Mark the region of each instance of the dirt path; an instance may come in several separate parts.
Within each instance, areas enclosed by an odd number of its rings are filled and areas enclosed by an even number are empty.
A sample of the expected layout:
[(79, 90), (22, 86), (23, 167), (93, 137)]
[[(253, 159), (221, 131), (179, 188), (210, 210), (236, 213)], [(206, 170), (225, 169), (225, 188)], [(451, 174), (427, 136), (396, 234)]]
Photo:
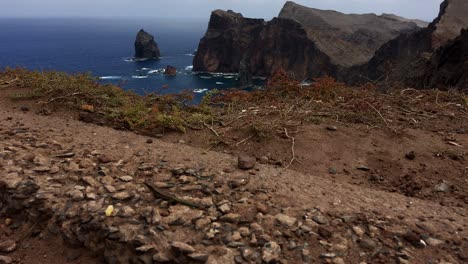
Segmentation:
[[(81, 123), (71, 118), (37, 115), (32, 112), (10, 107), (0, 106), (0, 172), (3, 176), (2, 215), (15, 220), (19, 226), (40, 221), (40, 234), (46, 234), (52, 228), (67, 240), (81, 245), (104, 256), (108, 263), (126, 263), (136, 258), (142, 263), (161, 262), (187, 263), (191, 262), (226, 263), (255, 263), (263, 261), (290, 263), (314, 263), (318, 261), (338, 263), (358, 263), (362, 261), (370, 263), (425, 263), (429, 261), (459, 263), (466, 261), (467, 241), (467, 207), (459, 201), (466, 199), (464, 192), (444, 206), (439, 201), (423, 200), (385, 191), (389, 188), (374, 188), (362, 179), (369, 176), (366, 171), (357, 170), (357, 166), (367, 166), (383, 174), (398, 169), (398, 163), (393, 167), (379, 165), (380, 159), (403, 161), (406, 150), (416, 150), (417, 160), (403, 170), (422, 171), (421, 167), (436, 167), (427, 153), (446, 147), (446, 142), (429, 134), (418, 133), (418, 139), (423, 145), (413, 141), (415, 131), (408, 131), (406, 138), (396, 139), (397, 145), (380, 140), (381, 134), (357, 136), (343, 128), (333, 132), (308, 131), (306, 135), (298, 140), (301, 147), (298, 155), (314, 157), (308, 165), (311, 170), (306, 174), (273, 166), (257, 164), (255, 170), (245, 171), (237, 169), (237, 157), (178, 144), (170, 143), (104, 127)], [(148, 180), (170, 192), (207, 206), (206, 212), (162, 201), (156, 207), (154, 198), (142, 183)], [(103, 214), (110, 204), (116, 209), (110, 218)], [(448, 176), (449, 180), (458, 184), (466, 183), (466, 178), (457, 180), (457, 176)], [(377, 146), (362, 159), (354, 153), (365, 152), (371, 146)], [(336, 146), (322, 143), (331, 140), (347, 143)], [(339, 173), (329, 176), (328, 169), (335, 166)], [(320, 158), (321, 153), (325, 154), (325, 162), (311, 162)], [(26, 256), (16, 260), (21, 263), (29, 263)], [(465, 137), (457, 142), (468, 144)], [(345, 176), (354, 179), (341, 181)], [(30, 251), (30, 257), (38, 253)]]

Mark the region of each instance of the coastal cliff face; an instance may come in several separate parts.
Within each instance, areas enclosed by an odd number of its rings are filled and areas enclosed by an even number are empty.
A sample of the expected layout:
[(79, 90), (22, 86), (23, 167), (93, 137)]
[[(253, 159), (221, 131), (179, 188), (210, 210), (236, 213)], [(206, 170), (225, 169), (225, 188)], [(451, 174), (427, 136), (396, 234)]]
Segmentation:
[(390, 40), (395, 38), (401, 33), (417, 31), (419, 28), (416, 23), (409, 20), (397, 19), (388, 15), (379, 16), (374, 14), (344, 14), (336, 11), (322, 10), (307, 7), (288, 1), (284, 6), (280, 13), (279, 17), (294, 20), (301, 24), (306, 31), (309, 38), (315, 42), (319, 49), (328, 55), (334, 64), (346, 67), (365, 63), (371, 59), (377, 49)]
[[(380, 48), (372, 59), (367, 64), (357, 67), (351, 68), (346, 75), (350, 79), (342, 79), (350, 83), (361, 82), (369, 79), (376, 80), (380, 79), (384, 76), (386, 80), (393, 82), (397, 82), (415, 87), (425, 88), (429, 84), (422, 81), (425, 77), (427, 68), (426, 65), (430, 62), (432, 53), (439, 48), (444, 46), (452, 40), (459, 36), (463, 28), (468, 28), (468, 1), (464, 0), (445, 0), (441, 5), (440, 12), (438, 16), (428, 27), (412, 33), (403, 34), (387, 43)], [(363, 79), (358, 76), (367, 76)], [(430, 83), (432, 87), (436, 83)], [(440, 83), (443, 87), (446, 84)]]
[(261, 19), (250, 19), (232, 11), (217, 10), (212, 13), (206, 34), (200, 42), (193, 64), (195, 71), (209, 72), (242, 73), (241, 80), (248, 80), (247, 76), (268, 76), (280, 68), (292, 74), (299, 79), (311, 78), (324, 75), (336, 76), (340, 68), (368, 61), (375, 51), (385, 42), (403, 32), (411, 32), (419, 29), (415, 23), (373, 15), (347, 15), (336, 12), (311, 9), (298, 5), (292, 2), (287, 2), (279, 17), (267, 22)]
[(141, 58), (150, 59), (157, 59), (161, 56), (160, 51), (157, 44), (154, 39), (154, 37), (142, 29), (138, 32), (135, 43), (135, 58), (143, 59)]
[(254, 19), (244, 18), (241, 14), (230, 11), (217, 10), (212, 12), (207, 32), (201, 40), (193, 63), (194, 71), (233, 73), (238, 73), (240, 68), (240, 63), (243, 58), (246, 51), (250, 46), (255, 36), (257, 36), (263, 28), (265, 23), (264, 19)]

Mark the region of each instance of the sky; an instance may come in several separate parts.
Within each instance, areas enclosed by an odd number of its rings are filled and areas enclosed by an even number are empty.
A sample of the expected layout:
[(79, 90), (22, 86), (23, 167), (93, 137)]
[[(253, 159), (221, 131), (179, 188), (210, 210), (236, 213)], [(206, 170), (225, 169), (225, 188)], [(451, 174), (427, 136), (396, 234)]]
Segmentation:
[[(163, 18), (201, 18), (208, 19), (211, 11), (217, 9), (231, 9), (244, 15), (250, 17), (270, 19), (277, 15), (286, 1), (282, 0), (0, 0), (1, 4), (0, 13), (0, 18), (5, 17), (125, 17), (136, 18), (140, 17)], [(296, 2), (313, 8), (335, 10), (346, 13), (391, 13), (410, 18), (416, 18), (431, 21), (437, 16), (441, 0), (297, 0)]]

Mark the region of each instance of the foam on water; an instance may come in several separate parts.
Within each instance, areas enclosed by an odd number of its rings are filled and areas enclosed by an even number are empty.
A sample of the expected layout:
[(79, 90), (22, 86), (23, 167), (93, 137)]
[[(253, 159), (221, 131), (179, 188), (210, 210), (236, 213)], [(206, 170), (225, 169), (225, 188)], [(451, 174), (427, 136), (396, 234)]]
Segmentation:
[(201, 88), (203, 89), (196, 89), (192, 91), (195, 93), (204, 93), (209, 90), (205, 88)]
[(145, 79), (149, 77), (146, 75), (135, 75), (131, 77), (134, 79)]
[(122, 79), (122, 77), (120, 76), (102, 76), (100, 77), (99, 78), (99, 79), (104, 80), (109, 80), (118, 79)]

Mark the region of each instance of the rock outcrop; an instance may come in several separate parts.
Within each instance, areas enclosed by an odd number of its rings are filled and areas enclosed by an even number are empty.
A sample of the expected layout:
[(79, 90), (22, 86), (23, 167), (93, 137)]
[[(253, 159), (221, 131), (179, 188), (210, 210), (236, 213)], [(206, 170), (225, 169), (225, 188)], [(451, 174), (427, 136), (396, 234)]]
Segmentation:
[(217, 10), (212, 13), (206, 35), (201, 40), (193, 63), (195, 71), (210, 72), (241, 73), (241, 80), (249, 81), (250, 77), (243, 76), (269, 76), (281, 67), (299, 79), (310, 78), (323, 75), (337, 75), (340, 68), (363, 63), (369, 60), (380, 45), (404, 32), (412, 32), (419, 29), (415, 23), (370, 14), (364, 15), (348, 15), (330, 11), (325, 11), (303, 7), (292, 2), (287, 2), (279, 17), (267, 22), (261, 19), (250, 19), (232, 11)]
[(254, 19), (244, 18), (241, 14), (230, 11), (217, 10), (212, 12), (207, 32), (201, 40), (193, 63), (194, 71), (215, 72), (234, 73), (238, 73), (240, 68), (240, 63), (254, 38), (253, 36), (258, 36), (264, 27), (265, 21), (262, 19)]
[(164, 75), (169, 76), (176, 76), (177, 74), (177, 69), (174, 67), (169, 65), (165, 68), (164, 73)]
[[(389, 81), (396, 82), (415, 87), (423, 88), (429, 83), (423, 82), (426, 74), (427, 65), (431, 60), (432, 53), (460, 35), (463, 28), (468, 28), (468, 2), (464, 0), (445, 0), (441, 5), (440, 12), (438, 16), (428, 27), (409, 34), (403, 34), (382, 46), (368, 63), (362, 66), (353, 68), (346, 74), (340, 74), (350, 79), (343, 78), (343, 81), (351, 82), (364, 81), (369, 79), (378, 80), (384, 77)], [(364, 79), (357, 76), (366, 76)], [(431, 86), (436, 85), (433, 82)]]
[(468, 28), (467, 30), (463, 30), (461, 35), (453, 41), (440, 48), (435, 52), (427, 66), (422, 84), (426, 87), (445, 88), (456, 87), (468, 91)]
[(334, 11), (310, 8), (288, 1), (284, 6), (279, 15), (280, 18), (287, 18), (299, 22), (306, 31), (309, 38), (315, 42), (319, 49), (329, 56), (334, 64), (344, 66), (350, 66), (364, 63), (370, 60), (377, 49), (390, 40), (395, 38), (402, 33), (408, 32), (412, 32), (419, 29), (416, 23), (409, 20), (396, 19), (388, 15), (380, 16), (373, 14), (345, 14)]
[(135, 58), (140, 59), (157, 59), (161, 56), (159, 48), (157, 44), (154, 39), (154, 37), (142, 29), (138, 32), (135, 43)]

